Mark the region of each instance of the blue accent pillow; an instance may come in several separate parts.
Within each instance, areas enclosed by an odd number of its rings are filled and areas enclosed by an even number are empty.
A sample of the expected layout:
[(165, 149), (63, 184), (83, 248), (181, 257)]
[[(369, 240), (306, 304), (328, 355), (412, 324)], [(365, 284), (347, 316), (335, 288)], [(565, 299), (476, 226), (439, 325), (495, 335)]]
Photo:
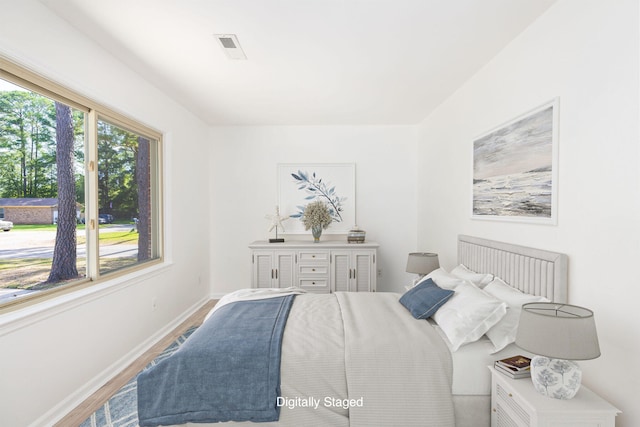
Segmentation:
[(429, 278), (406, 292), (400, 299), (400, 303), (417, 319), (426, 319), (432, 316), (443, 305), (449, 300), (455, 291), (443, 289), (437, 286), (433, 280)]

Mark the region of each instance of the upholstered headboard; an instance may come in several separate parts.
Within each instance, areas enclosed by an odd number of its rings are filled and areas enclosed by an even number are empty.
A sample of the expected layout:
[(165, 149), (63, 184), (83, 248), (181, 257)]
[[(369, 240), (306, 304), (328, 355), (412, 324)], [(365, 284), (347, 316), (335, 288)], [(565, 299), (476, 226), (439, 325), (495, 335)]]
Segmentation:
[(568, 294), (568, 257), (564, 254), (464, 235), (459, 235), (458, 240), (458, 262), (477, 272), (491, 273), (501, 278), (513, 287), (529, 294), (543, 296), (555, 302), (567, 303)]

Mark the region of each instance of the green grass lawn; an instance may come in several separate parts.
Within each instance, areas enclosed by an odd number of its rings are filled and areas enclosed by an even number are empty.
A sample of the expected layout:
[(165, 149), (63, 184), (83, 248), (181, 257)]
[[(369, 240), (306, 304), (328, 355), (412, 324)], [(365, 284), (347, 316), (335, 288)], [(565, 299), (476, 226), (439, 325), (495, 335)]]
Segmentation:
[[(129, 231), (113, 232), (99, 234), (99, 241), (101, 245), (131, 244), (136, 244), (138, 239), (138, 233), (133, 230)], [(78, 245), (86, 243), (86, 238), (83, 236), (78, 236), (77, 241)]]
[(99, 240), (100, 244), (107, 244), (111, 245), (127, 243), (125, 244), (136, 244), (138, 240), (138, 233), (134, 231), (123, 231), (121, 232), (114, 232), (99, 234)]
[[(12, 231), (44, 231), (49, 230), (54, 231), (58, 228), (56, 224), (15, 224)], [(132, 229), (135, 229), (135, 224), (125, 221), (118, 222), (117, 221), (112, 224), (100, 224), (99, 227), (101, 229), (108, 228), (114, 225), (124, 225), (131, 226)], [(79, 223), (76, 226), (78, 230), (85, 230), (85, 224)]]

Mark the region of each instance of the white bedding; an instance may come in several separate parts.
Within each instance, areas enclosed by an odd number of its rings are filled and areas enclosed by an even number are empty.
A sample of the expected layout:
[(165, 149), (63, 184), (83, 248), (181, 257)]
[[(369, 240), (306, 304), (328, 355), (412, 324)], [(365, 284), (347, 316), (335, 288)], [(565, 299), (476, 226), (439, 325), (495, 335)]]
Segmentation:
[[(508, 346), (500, 352), (492, 354), (494, 347), (491, 341), (485, 336), (481, 337), (478, 341), (464, 345), (454, 352), (450, 343), (443, 331), (432, 319), (429, 323), (436, 329), (451, 353), (453, 367), (452, 380), (452, 395), (490, 395), (491, 383), (489, 371), (484, 368), (493, 364), (497, 360), (518, 354), (528, 354), (513, 344)], [(282, 289), (243, 289), (227, 295), (219, 301), (206, 318), (210, 316), (212, 312), (224, 305), (236, 301), (275, 297), (293, 294), (306, 293), (298, 288), (284, 288)], [(303, 327), (296, 333), (301, 333), (305, 331), (308, 325), (303, 321)], [(330, 346), (324, 346), (328, 351)], [(379, 293), (371, 295), (382, 295)], [(397, 298), (401, 297), (398, 293)]]
[[(281, 377), (282, 403), (280, 421), (276, 423), (260, 423), (266, 427), (282, 427), (308, 425), (345, 426), (396, 425), (414, 425), (453, 426), (453, 404), (460, 419), (460, 398), (490, 398), (490, 375), (487, 367), (500, 358), (525, 353), (513, 344), (493, 355), (494, 345), (485, 335), (474, 343), (463, 345), (454, 353), (445, 334), (435, 322), (415, 319), (398, 301), (401, 295), (393, 293), (351, 293), (317, 294), (306, 293), (295, 298), (285, 330), (282, 347)], [(281, 290), (277, 292), (238, 293), (228, 298), (229, 302), (241, 300), (278, 296), (291, 292)], [(440, 370), (442, 375), (420, 377), (428, 370)], [(437, 348), (435, 355), (425, 356), (428, 348)], [(476, 416), (471, 424), (455, 423), (459, 425), (480, 425)], [(403, 347), (411, 347), (409, 354), (398, 350)], [(353, 404), (348, 410), (342, 406), (343, 401)], [(254, 426), (254, 423), (228, 423), (235, 425)], [(427, 358), (435, 358), (439, 361), (427, 364)], [(202, 424), (186, 424), (195, 427), (207, 426)], [(434, 386), (433, 377), (441, 383)], [(345, 365), (351, 365), (345, 374)], [(358, 407), (361, 396), (363, 405)]]
[[(495, 348), (493, 344), (485, 335), (475, 342), (462, 346), (456, 351), (451, 353), (453, 362), (453, 374), (452, 393), (455, 395), (490, 395), (491, 391), (491, 378), (487, 366), (493, 366), (493, 361), (520, 354), (531, 355), (518, 347), (514, 343), (509, 345), (501, 351), (492, 354)], [(430, 322), (439, 334), (447, 346), (451, 346), (443, 332), (437, 324)]]
[(340, 305), (344, 323), (345, 339), (345, 358), (348, 388), (351, 396), (364, 396), (365, 406), (353, 408), (350, 412), (350, 426), (357, 426), (433, 426), (442, 427), (454, 425), (453, 402), (451, 396), (451, 381), (452, 367), (450, 354), (444, 343), (426, 321), (418, 321), (398, 302), (400, 295), (388, 293), (367, 293), (339, 292), (336, 296)]
[[(283, 337), (281, 368), (281, 403), (280, 420), (275, 423), (260, 423), (267, 427), (321, 426), (367, 427), (375, 425), (454, 427), (453, 401), (451, 395), (451, 359), (446, 345), (427, 321), (416, 321), (398, 301), (399, 295), (391, 293), (353, 293), (313, 294), (298, 295), (291, 309)], [(256, 424), (247, 422), (230, 425), (251, 426)], [(209, 424), (186, 424), (195, 427), (201, 427)]]

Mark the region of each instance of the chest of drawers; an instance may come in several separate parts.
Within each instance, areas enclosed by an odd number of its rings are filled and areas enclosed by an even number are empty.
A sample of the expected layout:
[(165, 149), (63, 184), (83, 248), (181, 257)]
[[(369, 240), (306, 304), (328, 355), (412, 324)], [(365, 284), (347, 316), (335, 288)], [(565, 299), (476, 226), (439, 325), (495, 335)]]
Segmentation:
[(308, 291), (323, 293), (343, 291), (375, 292), (377, 274), (376, 263), (378, 244), (373, 242), (354, 244), (337, 241), (324, 241), (319, 243), (296, 241), (281, 243), (269, 243), (265, 241), (257, 241), (250, 244), (252, 268), (252, 287), (258, 288), (298, 286)]

